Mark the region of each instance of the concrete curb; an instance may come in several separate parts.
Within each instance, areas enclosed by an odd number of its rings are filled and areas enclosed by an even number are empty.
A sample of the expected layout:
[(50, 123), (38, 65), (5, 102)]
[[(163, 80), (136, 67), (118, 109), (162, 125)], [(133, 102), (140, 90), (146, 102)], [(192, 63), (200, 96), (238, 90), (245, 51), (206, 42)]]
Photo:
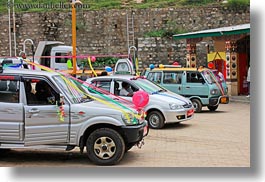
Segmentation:
[(230, 98), (230, 102), (234, 102), (249, 103), (250, 105), (250, 98), (248, 98), (245, 96), (230, 96), (229, 100)]

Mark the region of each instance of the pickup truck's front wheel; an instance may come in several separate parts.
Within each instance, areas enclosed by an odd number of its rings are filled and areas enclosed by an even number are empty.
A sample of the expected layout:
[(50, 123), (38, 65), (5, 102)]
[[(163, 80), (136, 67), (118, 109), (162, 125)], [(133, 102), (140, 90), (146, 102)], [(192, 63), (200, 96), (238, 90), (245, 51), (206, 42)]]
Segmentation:
[(86, 145), (87, 152), (88, 154), (88, 158), (94, 163), (98, 165), (112, 165), (116, 164), (123, 158), (125, 151), (125, 144), (123, 139), (119, 133), (112, 129), (108, 128), (100, 128), (91, 133), (87, 140)]

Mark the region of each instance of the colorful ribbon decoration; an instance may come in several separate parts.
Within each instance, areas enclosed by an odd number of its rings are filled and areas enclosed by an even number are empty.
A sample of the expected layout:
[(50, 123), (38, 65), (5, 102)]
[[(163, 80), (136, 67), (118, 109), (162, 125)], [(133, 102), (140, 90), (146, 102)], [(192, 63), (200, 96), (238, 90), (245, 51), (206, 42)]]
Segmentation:
[(220, 91), (223, 97), (224, 94), (225, 95), (223, 90), (218, 81), (216, 77), (212, 72), (213, 71), (206, 70), (207, 74), (208, 72), (209, 74), (215, 82)]
[[(130, 111), (132, 110), (127, 107), (123, 106), (123, 109), (121, 109), (112, 104), (114, 103), (120, 105), (121, 107), (121, 104), (118, 104), (119, 103), (112, 100), (112, 103), (110, 103), (101, 99), (95, 97), (87, 93), (82, 92), (78, 87), (68, 80), (66, 78), (64, 74), (66, 73), (58, 72), (52, 69), (42, 65), (38, 64), (25, 60), (23, 61), (27, 62), (29, 64), (30, 64), (46, 71), (51, 72), (55, 72), (61, 75), (61, 78), (69, 85), (75, 89), (81, 92), (85, 95), (90, 97), (106, 105), (107, 105), (112, 108), (118, 110), (122, 112), (129, 121), (130, 119), (130, 118), (127, 112), (123, 111), (125, 110)], [(137, 113), (137, 115), (132, 112), (135, 117), (138, 118), (142, 118), (142, 116), (138, 115)], [(69, 74), (68, 77), (71, 77)]]
[(88, 56), (88, 61), (90, 68), (95, 76), (96, 78), (97, 76), (96, 72), (95, 72), (91, 62), (91, 58), (89, 57)]
[(58, 104), (56, 100), (56, 102), (57, 113), (59, 120), (59, 121), (64, 122), (64, 119), (66, 115), (65, 114), (64, 108), (62, 103), (62, 105), (58, 107)]

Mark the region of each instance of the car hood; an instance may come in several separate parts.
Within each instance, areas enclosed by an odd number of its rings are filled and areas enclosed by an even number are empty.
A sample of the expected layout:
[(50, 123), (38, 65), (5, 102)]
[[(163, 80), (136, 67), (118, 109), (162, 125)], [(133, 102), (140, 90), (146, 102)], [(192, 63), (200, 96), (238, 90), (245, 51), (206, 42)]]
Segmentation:
[(151, 99), (158, 100), (161, 102), (165, 102), (172, 103), (172, 102), (180, 104), (180, 105), (191, 104), (191, 101), (188, 99), (180, 95), (167, 91), (168, 92), (162, 92), (151, 94), (150, 97)]
[(81, 103), (80, 105), (86, 109), (91, 115), (102, 115), (103, 112), (105, 114), (103, 115), (112, 116), (110, 115), (114, 116), (115, 115), (120, 117), (122, 114), (123, 113), (129, 113), (133, 114), (137, 113), (134, 109), (130, 108), (126, 109), (120, 107), (116, 105), (114, 105), (108, 102), (107, 104), (102, 103), (98, 101), (90, 101), (92, 102)]

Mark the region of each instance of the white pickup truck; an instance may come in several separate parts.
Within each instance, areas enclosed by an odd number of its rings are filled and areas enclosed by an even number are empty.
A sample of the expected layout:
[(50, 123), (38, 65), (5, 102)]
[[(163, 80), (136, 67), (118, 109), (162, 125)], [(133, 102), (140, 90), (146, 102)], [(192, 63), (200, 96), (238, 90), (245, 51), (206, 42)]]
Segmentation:
[[(140, 146), (143, 142), (143, 138), (148, 134), (148, 129), (147, 122), (142, 118), (135, 117), (136, 112), (131, 108), (123, 112), (112, 108), (92, 99), (84, 94), (83, 89), (78, 83), (54, 72), (20, 69), (0, 69), (0, 150), (5, 148), (9, 149), (24, 148), (22, 149), (36, 148), (40, 149), (44, 148), (61, 149), (68, 151), (78, 147), (82, 153), (85, 147), (90, 161), (98, 165), (113, 165), (118, 163), (123, 157), (126, 151), (136, 145)], [(73, 89), (74, 85), (80, 89)]]

